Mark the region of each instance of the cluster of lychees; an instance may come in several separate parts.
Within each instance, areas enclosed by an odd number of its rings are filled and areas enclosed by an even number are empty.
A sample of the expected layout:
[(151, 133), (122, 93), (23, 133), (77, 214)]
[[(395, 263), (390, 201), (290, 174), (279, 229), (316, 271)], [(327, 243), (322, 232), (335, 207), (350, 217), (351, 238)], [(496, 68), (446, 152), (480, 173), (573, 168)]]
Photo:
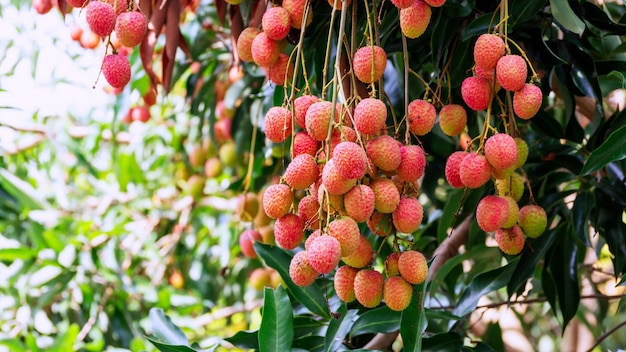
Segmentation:
[(392, 0), (391, 2), (398, 8), (400, 15), (400, 27), (403, 34), (408, 38), (415, 39), (422, 35), (426, 30), (430, 22), (432, 14), (432, 7), (440, 7), (444, 5), (446, 1), (444, 0)]

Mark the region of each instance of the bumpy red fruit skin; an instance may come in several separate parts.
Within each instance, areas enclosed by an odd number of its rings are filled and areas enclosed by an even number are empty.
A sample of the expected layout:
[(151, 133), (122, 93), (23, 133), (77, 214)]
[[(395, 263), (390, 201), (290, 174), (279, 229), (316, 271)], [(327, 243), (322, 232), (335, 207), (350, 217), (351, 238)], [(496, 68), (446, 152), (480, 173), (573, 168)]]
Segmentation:
[(295, 254), (290, 263), (289, 270), (290, 277), (293, 282), (297, 285), (303, 287), (311, 285), (319, 275), (319, 274), (311, 265), (309, 261), (307, 251), (302, 251)]
[(294, 108), (294, 112), (296, 124), (302, 129), (306, 129), (306, 123), (305, 121), (307, 109), (314, 103), (319, 101), (319, 98), (313, 95), (302, 95), (294, 100), (293, 106)]
[(319, 168), (314, 158), (308, 154), (302, 154), (295, 157), (287, 167), (284, 177), (288, 185), (297, 190), (302, 190), (307, 188), (317, 180), (319, 175)]
[(251, 49), (252, 43), (255, 37), (262, 31), (255, 27), (247, 27), (242, 31), (237, 39), (236, 48), (240, 59), (246, 62), (253, 62), (252, 52)]
[(255, 241), (261, 241), (261, 237), (260, 233), (256, 230), (251, 229), (247, 229), (242, 232), (239, 239), (239, 242), (241, 250), (244, 255), (249, 258), (254, 259), (258, 257), (253, 245)]
[(464, 129), (467, 123), (467, 114), (465, 110), (461, 105), (455, 104), (451, 104), (443, 106), (439, 113), (439, 124), (442, 130), (446, 135), (451, 136), (456, 136), (460, 134)]
[(342, 261), (347, 265), (357, 268), (361, 268), (365, 267), (371, 263), (373, 258), (373, 250), (371, 245), (369, 241), (366, 236), (359, 235), (358, 243), (354, 252), (348, 256), (342, 257)]
[(378, 168), (384, 171), (392, 171), (397, 169), (401, 161), (401, 157), (400, 144), (392, 137), (388, 135), (383, 135), (374, 138), (369, 141), (366, 146), (366, 154)]
[(485, 156), (489, 163), (494, 169), (503, 170), (515, 165), (516, 165), (518, 156), (517, 151), (517, 147), (514, 138), (507, 134), (502, 133), (498, 133), (488, 138), (485, 144), (485, 150), (484, 148)]
[(421, 99), (415, 99), (408, 106), (408, 112), (409, 128), (411, 132), (419, 136), (424, 135), (431, 131), (435, 123), (436, 117), (436, 108), (430, 103)]
[(496, 66), (496, 77), (501, 87), (510, 91), (517, 91), (523, 88), (526, 82), (528, 72), (526, 62), (520, 55), (506, 55), (499, 59)]
[(430, 22), (432, 11), (430, 6), (426, 3), (420, 0), (415, 0), (411, 6), (400, 10), (400, 25), (402, 33), (409, 38), (414, 39), (422, 35), (426, 30)]
[(383, 297), (388, 308), (394, 311), (402, 311), (406, 309), (410, 303), (412, 297), (413, 291), (412, 285), (400, 276), (395, 276), (385, 279)]
[(399, 9), (401, 9), (406, 8), (411, 6), (415, 0), (391, 0), (392, 4), (398, 8)]
[(461, 89), (461, 94), (464, 101), (470, 109), (478, 111), (484, 110), (488, 107), (490, 100), (491, 88), (488, 81), (480, 77), (472, 76), (473, 77), (468, 77), (462, 82)]
[(320, 206), (315, 196), (310, 195), (302, 198), (298, 204), (298, 214), (303, 220), (305, 224), (305, 229), (315, 229), (319, 227), (319, 212)]
[(535, 238), (540, 236), (545, 230), (547, 226), (547, 215), (544, 209), (537, 205), (526, 205), (520, 209), (519, 218), (519, 224), (522, 229), (526, 235), (530, 238)]
[(402, 180), (408, 182), (415, 182), (424, 174), (426, 162), (424, 151), (420, 146), (414, 145), (409, 145), (400, 147), (401, 155), (401, 162), (397, 169), (397, 176)]
[(288, 54), (280, 53), (277, 60), (273, 65), (269, 67), (267, 71), (267, 75), (268, 79), (278, 86), (283, 86), (291, 80), (293, 76), (293, 65), (289, 59)]
[(360, 101), (357, 105), (354, 112), (354, 117), (355, 129), (361, 133), (371, 135), (380, 133), (385, 127), (387, 116), (387, 109), (385, 105), (381, 100), (373, 98), (367, 98)]
[(517, 224), (511, 228), (505, 229), (498, 229), (495, 234), (495, 238), (497, 243), (500, 250), (506, 254), (511, 255), (516, 255), (520, 253), (523, 249), (525, 243), (525, 239), (524, 234), (521, 228)]
[(356, 250), (359, 240), (360, 233), (358, 225), (351, 217), (343, 216), (345, 217), (340, 217), (333, 220), (328, 224), (328, 234), (338, 240), (341, 246), (341, 256), (343, 257), (351, 255)]
[(142, 42), (147, 30), (147, 21), (144, 15), (140, 12), (136, 11), (126, 12), (119, 15), (116, 20), (115, 31), (122, 45), (128, 47), (134, 47)]
[(385, 260), (384, 267), (385, 265), (385, 274), (388, 278), (391, 277), (399, 275), (398, 263), (399, 259), (399, 254), (396, 252), (392, 252), (394, 253), (389, 254)]
[(82, 8), (87, 1), (88, 0), (66, 0), (66, 3), (75, 8)]
[[(307, 0), (283, 0), (282, 5), (290, 14), (290, 22), (292, 28), (301, 29), (304, 13), (306, 6)], [(307, 17), (307, 23), (304, 25), (307, 26), (311, 23), (312, 19), (312, 14), (310, 11)]]
[(516, 115), (522, 119), (528, 120), (535, 116), (541, 107), (543, 96), (540, 88), (533, 84), (527, 83), (519, 90), (515, 92), (513, 98), (513, 108)]
[(393, 181), (387, 178), (380, 178), (373, 181), (370, 185), (374, 193), (375, 197), (375, 209), (380, 212), (385, 213), (392, 213), (396, 208), (400, 201), (400, 195), (398, 189), (393, 182)]
[(379, 305), (383, 297), (384, 276), (376, 270), (370, 269), (365, 269), (358, 272), (355, 278), (354, 284), (355, 294), (357, 301), (367, 308), (373, 308)]
[(461, 188), (465, 187), (460, 177), (460, 165), (462, 161), (468, 154), (467, 152), (463, 151), (456, 151), (449, 156), (446, 162), (445, 171), (445, 175), (446, 179), (450, 185), (454, 188)]
[(492, 34), (482, 34), (477, 40), (474, 47), (474, 58), (476, 65), (486, 70), (492, 70), (495, 68), (498, 61), (505, 53), (505, 43), (499, 36)]
[(373, 191), (369, 186), (361, 184), (355, 186), (344, 195), (344, 205), (347, 215), (354, 219), (358, 223), (366, 221), (370, 218), (374, 210), (374, 204), (375, 200)]
[(356, 179), (348, 179), (342, 176), (339, 172), (335, 164), (334, 159), (330, 159), (326, 164), (322, 172), (322, 183), (326, 188), (329, 194), (334, 195), (340, 195), (344, 194), (350, 190), (356, 183)]
[(307, 250), (308, 250), (312, 241), (316, 238), (322, 236), (322, 233), (320, 229), (316, 229), (306, 238), (304, 246), (306, 251)]
[(398, 262), (398, 267), (400, 275), (407, 281), (412, 284), (420, 284), (425, 281), (428, 273), (428, 268), (426, 260), (424, 256), (421, 252), (411, 250), (401, 253)]
[(491, 167), (486, 158), (482, 155), (471, 153), (467, 154), (460, 164), (460, 178), (462, 183), (467, 187), (472, 189), (481, 187), (483, 185), (488, 182), (491, 177)]
[(349, 266), (345, 265), (338, 268), (334, 276), (334, 285), (335, 291), (340, 300), (347, 303), (354, 301), (356, 298), (354, 290), (354, 281), (357, 274), (359, 270)]
[(303, 154), (308, 154), (314, 157), (319, 147), (319, 142), (315, 140), (306, 132), (300, 131), (295, 134), (294, 139), (294, 157)]
[(384, 237), (390, 235), (394, 229), (392, 222), (392, 216), (387, 213), (383, 213), (375, 210), (370, 218), (367, 222), (367, 226), (372, 232), (378, 236)]
[(116, 54), (110, 54), (105, 57), (102, 66), (102, 72), (104, 76), (107, 81), (112, 87), (120, 89), (124, 87), (130, 80), (131, 74), (131, 69), (129, 61), (127, 57), (122, 55)]
[(290, 28), (290, 19), (289, 12), (281, 6), (277, 6), (266, 10), (262, 17), (262, 26), (263, 30), (270, 39), (275, 40), (281, 40), (285, 38), (289, 32)]
[(116, 13), (112, 6), (105, 2), (99, 1), (90, 1), (85, 10), (86, 14), (86, 20), (91, 31), (95, 33), (101, 37), (105, 37), (111, 34), (111, 33), (115, 27), (116, 19)]
[[(324, 141), (327, 137), (328, 131), (331, 120), (333, 106), (331, 102), (325, 101), (321, 101), (311, 104), (307, 111), (306, 110), (305, 121), (306, 129), (310, 136), (317, 141)], [(337, 114), (335, 114), (335, 120), (339, 120)]]
[(387, 59), (386, 52), (381, 47), (373, 45), (374, 46), (367, 46), (359, 48), (354, 54), (353, 63), (353, 69), (354, 73), (361, 82), (368, 83), (376, 82), (381, 78), (385, 71)]
[(424, 0), (426, 3), (432, 7), (440, 7), (444, 5), (446, 1), (447, 0)]
[(337, 267), (341, 257), (341, 247), (338, 240), (331, 236), (320, 236), (311, 240), (307, 252), (312, 267), (321, 274), (325, 274), (329, 273)]
[(275, 143), (283, 142), (292, 132), (292, 119), (291, 112), (285, 108), (276, 106), (269, 109), (265, 116), (264, 125), (264, 131), (267, 138)]
[(280, 218), (289, 212), (294, 199), (293, 193), (289, 186), (282, 184), (275, 184), (269, 186), (265, 191), (263, 197), (263, 207), (267, 216), (274, 219)]
[(509, 217), (509, 206), (507, 200), (503, 197), (492, 195), (487, 195), (478, 203), (476, 211), (476, 217), (479, 227), (486, 232), (493, 232), (502, 227)]
[(367, 157), (365, 152), (361, 146), (353, 142), (345, 141), (340, 143), (334, 148), (333, 155), (333, 159), (338, 172), (344, 177), (348, 179), (360, 179), (365, 173), (366, 169)]
[(260, 32), (260, 33), (256, 35), (252, 42), (251, 47), (251, 51), (253, 60), (258, 66), (263, 67), (270, 67), (277, 61), (280, 51), (279, 47), (277, 42), (269, 38), (264, 32)]
[(106, 2), (114, 8), (117, 17), (118, 16), (128, 10), (128, 0), (105, 0), (105, 2)]
[(392, 214), (393, 224), (399, 232), (406, 233), (412, 233), (418, 229), (423, 219), (423, 207), (417, 199), (413, 197), (402, 197), (397, 207)]
[(299, 216), (290, 213), (276, 220), (274, 227), (275, 236), (275, 240), (278, 245), (285, 249), (292, 250), (296, 248), (304, 239), (304, 222)]

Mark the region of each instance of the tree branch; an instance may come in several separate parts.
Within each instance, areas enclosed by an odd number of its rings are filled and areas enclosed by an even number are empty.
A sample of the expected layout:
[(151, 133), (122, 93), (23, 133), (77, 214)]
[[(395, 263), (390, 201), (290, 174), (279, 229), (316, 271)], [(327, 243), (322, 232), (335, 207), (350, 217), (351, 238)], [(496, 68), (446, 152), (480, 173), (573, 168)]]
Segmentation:
[(587, 352), (591, 352), (592, 351), (603, 342), (606, 338), (619, 329), (624, 326), (626, 326), (626, 320), (625, 320), (606, 332), (598, 338), (594, 345), (590, 347), (587, 351)]

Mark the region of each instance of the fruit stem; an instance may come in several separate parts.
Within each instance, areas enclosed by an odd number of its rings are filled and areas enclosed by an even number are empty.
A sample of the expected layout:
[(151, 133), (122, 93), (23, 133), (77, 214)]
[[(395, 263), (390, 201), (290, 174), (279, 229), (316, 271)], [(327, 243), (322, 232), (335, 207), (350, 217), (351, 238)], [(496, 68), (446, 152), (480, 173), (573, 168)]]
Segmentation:
[(405, 144), (408, 145), (410, 141), (410, 125), (408, 115), (409, 93), (409, 69), (408, 50), (406, 37), (402, 32), (401, 39), (402, 37), (403, 53), (404, 75), (404, 117), (406, 125), (405, 138)]
[(367, 26), (366, 35), (368, 38), (369, 44), (371, 47), (372, 58), (370, 68), (370, 81), (371, 79), (370, 87), (371, 91), (370, 92), (370, 97), (376, 97), (376, 88), (375, 83), (373, 79), (375, 71), (375, 52), (374, 47), (375, 43), (374, 41), (375, 37), (374, 36), (372, 22), (373, 20), (370, 13), (369, 8), (368, 0), (364, 0), (367, 19), (366, 24)]
[[(252, 176), (255, 157), (255, 150), (256, 138), (258, 127), (256, 123), (252, 123), (253, 127), (251, 141), (249, 161), (245, 178), (243, 182), (244, 188), (244, 193), (247, 193), (252, 186), (253, 180)], [(253, 118), (251, 115), (251, 119)]]
[[(331, 48), (332, 34), (332, 28), (333, 28), (337, 10), (336, 8), (337, 4), (340, 0), (334, 0), (333, 4), (333, 8), (331, 12), (331, 18), (329, 26), (329, 30), (326, 48), (324, 64), (322, 73), (323, 77), (322, 81), (323, 83), (323, 88), (321, 94), (321, 100), (325, 100), (327, 88), (331, 82), (327, 82), (328, 69), (329, 65)], [(335, 59), (338, 60), (339, 56), (338, 54)], [(341, 33), (338, 34), (341, 36)]]

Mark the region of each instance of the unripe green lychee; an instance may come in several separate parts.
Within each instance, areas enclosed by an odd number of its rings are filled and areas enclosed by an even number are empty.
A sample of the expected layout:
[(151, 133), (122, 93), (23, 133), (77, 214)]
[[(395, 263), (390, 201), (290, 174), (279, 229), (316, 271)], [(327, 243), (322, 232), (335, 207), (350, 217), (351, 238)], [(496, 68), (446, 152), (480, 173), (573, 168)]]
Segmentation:
[(352, 218), (358, 223), (367, 221), (371, 216), (374, 210), (375, 198), (373, 191), (369, 186), (361, 184), (355, 186), (344, 195), (344, 205), (347, 215)]
[(402, 311), (408, 307), (411, 301), (413, 290), (412, 285), (403, 278), (399, 276), (393, 276), (386, 279), (384, 283), (384, 288), (383, 297), (388, 308), (394, 311)]
[(513, 198), (517, 202), (522, 198), (524, 191), (524, 182), (523, 177), (519, 174), (514, 172), (508, 177), (501, 179), (497, 179), (495, 183), (496, 188), (498, 191), (498, 195), (505, 196), (509, 196)]
[(288, 165), (284, 175), (284, 178), (287, 184), (292, 188), (298, 190), (302, 190), (307, 188), (317, 180), (319, 175), (319, 168), (313, 156), (306, 154), (302, 154), (295, 157)]
[(258, 198), (256, 194), (251, 192), (247, 192), (247, 193), (239, 195), (237, 198), (237, 202), (236, 206), (235, 213), (239, 218), (242, 221), (250, 222), (254, 219), (259, 211), (260, 204)]
[(205, 175), (208, 178), (215, 178), (219, 176), (222, 172), (223, 171), (223, 167), (222, 163), (219, 158), (215, 157), (212, 157), (207, 160), (204, 165), (204, 169)]
[(371, 244), (366, 236), (359, 235), (359, 237), (356, 248), (353, 253), (348, 256), (345, 256), (341, 258), (344, 263), (352, 267), (358, 268), (362, 268), (368, 266), (372, 262), (373, 258), (373, 250)]
[(333, 159), (337, 170), (344, 178), (351, 179), (358, 179), (364, 176), (366, 170), (367, 156), (363, 148), (359, 144), (349, 141), (345, 141), (338, 144), (333, 151)]
[(398, 190), (394, 183), (391, 179), (385, 178), (380, 178), (373, 181), (370, 185), (374, 193), (375, 199), (375, 209), (380, 212), (385, 213), (391, 213), (395, 210), (398, 205), (400, 201), (400, 195)]
[(334, 276), (334, 288), (336, 293), (340, 300), (347, 303), (354, 301), (356, 298), (354, 290), (354, 281), (359, 269), (345, 265), (338, 268)]
[(108, 3), (101, 1), (90, 1), (85, 10), (87, 23), (91, 31), (101, 37), (108, 37), (115, 28), (116, 18), (116, 13), (113, 7)]
[(249, 285), (257, 291), (261, 291), (264, 287), (269, 286), (270, 282), (270, 272), (265, 268), (257, 268), (252, 271), (248, 279)]
[(253, 259), (257, 258), (258, 256), (253, 246), (254, 242), (262, 240), (260, 233), (256, 230), (248, 229), (243, 231), (240, 235), (239, 240), (240, 247), (243, 254), (247, 257)]
[(485, 143), (484, 150), (485, 156), (490, 164), (494, 169), (503, 170), (515, 165), (516, 165), (518, 159), (517, 148), (515, 141), (510, 135), (503, 133), (498, 133), (489, 137)]
[(504, 229), (498, 229), (495, 234), (495, 238), (497, 243), (500, 250), (506, 254), (511, 255), (516, 255), (520, 253), (523, 249), (525, 243), (525, 239), (523, 231), (518, 225), (514, 225), (512, 228)]
[(508, 213), (509, 215), (507, 219), (502, 226), (502, 228), (509, 228), (514, 226), (518, 221), (519, 216), (520, 212), (520, 209), (517, 203), (512, 197), (508, 196), (504, 196), (503, 198), (507, 200), (509, 210)]
[(339, 241), (341, 248), (341, 256), (344, 257), (351, 255), (356, 250), (359, 240), (360, 234), (358, 224), (351, 218), (347, 216), (342, 216), (331, 221), (327, 227), (328, 235), (335, 238)]
[(291, 260), (289, 268), (289, 274), (292, 281), (297, 285), (303, 287), (311, 285), (319, 275), (319, 274), (311, 265), (309, 261), (307, 251), (300, 251), (294, 255), (294, 256)]
[(445, 171), (445, 175), (446, 179), (450, 185), (454, 188), (461, 188), (466, 187), (461, 180), (460, 173), (460, 166), (462, 161), (469, 153), (462, 151), (456, 151), (449, 156), (446, 162)]
[(491, 166), (484, 155), (472, 153), (468, 153), (462, 161), (461, 160), (459, 171), (461, 181), (467, 188), (479, 188), (490, 180), (491, 176)]
[(298, 204), (298, 215), (301, 217), (305, 224), (305, 229), (315, 229), (319, 227), (319, 214), (320, 206), (318, 201), (316, 197), (312, 195), (309, 195), (302, 198)]
[(263, 208), (267, 216), (273, 219), (277, 219), (282, 217), (289, 212), (290, 209), (294, 200), (294, 196), (292, 191), (287, 185), (281, 184), (275, 184), (269, 186), (265, 191), (263, 197)]
[(315, 238), (311, 241), (307, 250), (310, 263), (313, 268), (321, 274), (327, 274), (334, 270), (337, 266), (341, 257), (341, 247), (338, 240), (331, 236), (320, 236)]
[(435, 123), (436, 117), (436, 109), (432, 104), (422, 99), (414, 99), (408, 106), (408, 114), (407, 118), (409, 122), (409, 126), (410, 132), (420, 136), (424, 135), (431, 131)]
[(233, 140), (229, 140), (220, 146), (218, 152), (218, 157), (222, 164), (226, 166), (233, 167), (237, 166), (238, 162), (236, 146)]
[(294, 157), (303, 154), (308, 154), (312, 156), (315, 156), (319, 147), (319, 142), (315, 140), (306, 132), (300, 131), (295, 134), (294, 137), (293, 147), (294, 151)]
[(255, 37), (262, 31), (255, 27), (247, 27), (242, 31), (237, 39), (236, 48), (240, 59), (246, 62), (253, 62), (252, 52), (251, 49), (252, 43)]
[(415, 182), (424, 174), (426, 163), (426, 158), (422, 147), (415, 145), (409, 145), (400, 147), (401, 157), (401, 161), (396, 171), (398, 178), (403, 181), (411, 183), (411, 182)]
[(375, 45), (360, 47), (355, 53), (353, 59), (353, 72), (360, 81), (366, 83), (370, 83), (378, 81), (384, 73), (387, 61), (387, 55), (383, 48)]
[(280, 218), (277, 219), (274, 226), (275, 240), (278, 245), (284, 249), (293, 250), (304, 240), (304, 222), (299, 216), (289, 213)]
[(535, 205), (526, 205), (520, 209), (519, 214), (519, 218), (518, 222), (524, 233), (530, 238), (535, 238), (540, 236), (545, 230), (547, 226), (547, 215), (545, 211), (541, 206)]
[[(112, 87), (120, 89), (124, 87), (130, 81), (131, 75), (131, 69), (129, 60), (126, 56), (118, 54), (110, 54), (105, 56), (102, 66), (102, 72), (106, 80)], [(91, 1), (90, 3), (96, 3), (102, 1)]]
[(138, 11), (131, 11), (122, 13), (116, 18), (115, 31), (120, 42), (124, 46), (129, 47), (133, 47), (141, 43), (145, 36), (147, 29), (147, 21), (144, 15)]
[(439, 123), (440, 127), (444, 133), (449, 136), (456, 136), (460, 134), (464, 129), (467, 123), (467, 113), (464, 108), (460, 105), (456, 104), (449, 104), (442, 107), (439, 113)]
[(528, 157), (529, 149), (528, 145), (526, 141), (519, 137), (514, 138), (515, 142), (518, 156), (517, 162), (515, 166), (517, 168), (521, 168), (526, 162)]
[[(306, 129), (310, 136), (317, 141), (324, 141), (327, 137), (333, 109), (333, 103), (326, 101), (319, 101), (310, 105), (306, 112), (305, 121)], [(335, 113), (335, 120), (338, 121), (338, 117)]]
[(399, 275), (398, 263), (399, 259), (399, 255), (397, 252), (393, 252), (386, 257), (384, 264), (385, 270), (385, 274), (388, 278), (391, 277)]
[(258, 66), (263, 67), (269, 67), (273, 65), (277, 60), (280, 52), (279, 46), (277, 42), (269, 38), (265, 32), (259, 32), (254, 38), (251, 45), (251, 52), (253, 60)]
[(408, 234), (412, 233), (418, 229), (422, 222), (423, 216), (423, 208), (420, 202), (415, 197), (402, 197), (397, 207), (392, 214), (393, 224), (399, 232)]
[(294, 100), (293, 105), (294, 113), (295, 117), (295, 121), (298, 126), (303, 129), (306, 129), (306, 113), (309, 107), (314, 103), (318, 102), (319, 98), (313, 95), (306, 94), (299, 97)]
[(502, 38), (493, 34), (482, 34), (476, 41), (473, 52), (474, 54), (474, 60), (477, 66), (481, 67), (487, 70), (495, 68), (498, 61), (505, 53), (505, 44)]
[(400, 253), (398, 264), (399, 274), (407, 281), (412, 284), (420, 284), (425, 281), (428, 273), (428, 266), (424, 255), (420, 252), (411, 250)]
[(387, 109), (385, 104), (381, 100), (374, 98), (367, 98), (360, 101), (356, 106), (354, 112), (354, 126), (356, 130), (363, 134), (371, 135), (380, 133), (381, 131), (385, 129), (387, 116)]
[(288, 54), (280, 53), (275, 63), (267, 69), (267, 76), (269, 80), (278, 86), (283, 86), (287, 83), (290, 82), (293, 76), (294, 67), (292, 62), (291, 62)]
[(266, 137), (274, 143), (278, 143), (282, 142), (292, 134), (292, 119), (291, 112), (287, 109), (283, 107), (274, 106), (267, 111), (264, 121), (264, 130)]
[(391, 214), (385, 213), (380, 212), (375, 210), (369, 220), (367, 220), (367, 225), (371, 232), (379, 236), (384, 237), (390, 235), (394, 229), (392, 222), (392, 218)]
[(431, 20), (432, 10), (428, 4), (420, 0), (415, 0), (409, 7), (400, 9), (400, 25), (402, 33), (408, 38), (413, 39), (417, 38), (425, 32)]
[(348, 179), (342, 176), (339, 172), (335, 164), (334, 159), (330, 159), (326, 164), (323, 169), (322, 174), (322, 183), (326, 188), (327, 192), (333, 195), (339, 195), (344, 194), (350, 190), (356, 183), (356, 179)]
[(483, 78), (476, 76), (467, 77), (462, 83), (461, 88), (461, 94), (464, 101), (470, 109), (478, 111), (487, 109), (489, 105), (491, 96), (491, 87), (488, 81)]
[(354, 282), (354, 288), (357, 301), (367, 308), (373, 308), (377, 306), (381, 303), (383, 296), (384, 276), (374, 269), (365, 269), (359, 271), (356, 275)]
[(276, 6), (270, 8), (265, 11), (262, 17), (262, 26), (263, 30), (270, 39), (278, 41), (284, 39), (289, 32), (290, 28), (290, 16), (288, 11), (284, 8), (280, 6)]
[(528, 71), (526, 61), (519, 55), (505, 55), (498, 60), (496, 67), (496, 77), (501, 87), (509, 91), (517, 91), (523, 88), (526, 82)]
[(487, 195), (479, 201), (476, 210), (476, 219), (480, 228), (486, 232), (493, 232), (503, 227), (509, 216), (509, 204), (505, 197), (503, 197), (492, 195)]
[(401, 161), (400, 143), (392, 137), (388, 135), (381, 135), (370, 140), (366, 146), (366, 154), (379, 169), (385, 171), (392, 171), (397, 169)]
[(513, 109), (517, 116), (523, 119), (527, 120), (535, 116), (541, 107), (543, 96), (540, 88), (533, 84), (526, 82), (522, 88), (514, 93), (513, 100)]
[[(257, 228), (257, 231), (259, 231), (263, 243), (271, 245), (275, 245), (275, 235), (273, 226), (267, 225)], [(258, 213), (263, 214), (263, 211)]]

